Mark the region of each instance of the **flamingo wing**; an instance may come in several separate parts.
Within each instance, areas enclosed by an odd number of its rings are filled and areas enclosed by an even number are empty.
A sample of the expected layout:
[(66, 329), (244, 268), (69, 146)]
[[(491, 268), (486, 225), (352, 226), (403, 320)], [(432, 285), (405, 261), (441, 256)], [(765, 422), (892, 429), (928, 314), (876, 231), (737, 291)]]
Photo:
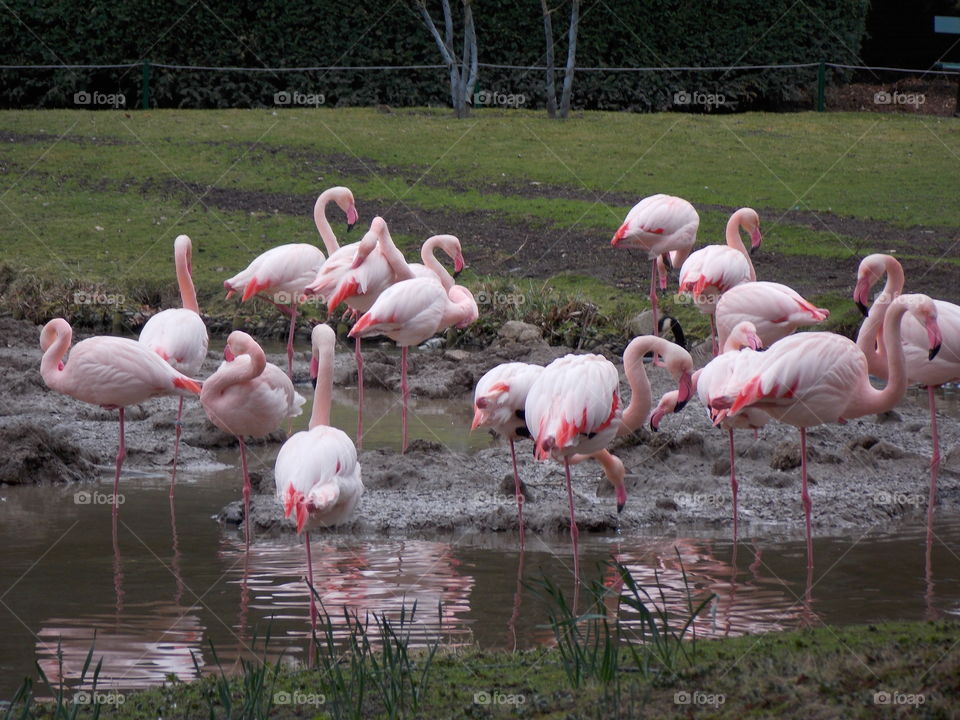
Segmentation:
[(786, 285), (764, 281), (742, 283), (724, 293), (716, 305), (716, 322), (721, 347), (737, 324), (744, 321), (752, 322), (765, 346), (769, 346), (800, 327), (820, 323), (829, 316), (829, 311), (815, 306)]
[(290, 298), (283, 298), (277, 302), (293, 302), (316, 277), (324, 262), (324, 254), (316, 246), (301, 243), (282, 245), (271, 249), (258, 256), (247, 268), (225, 282), (229, 294), (242, 291), (244, 300), (262, 291), (282, 292), (290, 295)]

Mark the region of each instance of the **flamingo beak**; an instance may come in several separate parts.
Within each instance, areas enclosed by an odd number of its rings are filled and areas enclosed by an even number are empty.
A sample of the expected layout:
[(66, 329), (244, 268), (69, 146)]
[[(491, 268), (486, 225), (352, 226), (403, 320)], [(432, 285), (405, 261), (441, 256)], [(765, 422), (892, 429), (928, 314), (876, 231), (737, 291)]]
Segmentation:
[(623, 510), (627, 501), (627, 496), (625, 486), (621, 485), (616, 488), (617, 510), (618, 514), (622, 513)]
[(674, 412), (678, 412), (684, 408), (692, 394), (692, 379), (689, 372), (683, 372), (678, 383), (678, 394), (677, 403)]
[(747, 343), (748, 347), (755, 351), (759, 351), (763, 349), (763, 345), (762, 341), (759, 336), (755, 334), (751, 334), (747, 339)]
[(653, 411), (650, 418), (649, 424), (652, 431), (657, 432), (659, 431), (659, 425), (663, 418), (665, 413), (662, 409), (658, 408)]
[(615, 247), (618, 246), (626, 234), (628, 227), (628, 223), (624, 223), (617, 231), (611, 241), (611, 245)]
[(315, 355), (311, 358), (310, 369), (310, 377), (312, 386), (315, 390), (317, 383), (319, 364), (318, 359)]
[(347, 218), (347, 233), (351, 230), (357, 222), (359, 218), (355, 205), (351, 203), (346, 212)]
[(869, 292), (870, 288), (869, 279), (866, 275), (858, 279), (853, 295), (853, 298), (862, 315), (867, 316), (869, 311)]
[(465, 262), (462, 254), (458, 253), (454, 260), (454, 276), (455, 278), (461, 273), (465, 266)]
[(751, 242), (750, 254), (752, 255), (761, 244), (762, 240), (762, 236), (759, 225), (755, 229), (750, 232)]
[(940, 351), (942, 342), (942, 334), (936, 319), (934, 318), (928, 318), (926, 322), (926, 328), (928, 335), (929, 347), (928, 360), (932, 361)]
[(228, 344), (224, 349), (224, 359), (228, 362), (234, 361), (236, 356)]
[(481, 425), (484, 419), (484, 414), (478, 403), (477, 407), (475, 408), (475, 412), (471, 427), (471, 431), (475, 430), (475, 429)]

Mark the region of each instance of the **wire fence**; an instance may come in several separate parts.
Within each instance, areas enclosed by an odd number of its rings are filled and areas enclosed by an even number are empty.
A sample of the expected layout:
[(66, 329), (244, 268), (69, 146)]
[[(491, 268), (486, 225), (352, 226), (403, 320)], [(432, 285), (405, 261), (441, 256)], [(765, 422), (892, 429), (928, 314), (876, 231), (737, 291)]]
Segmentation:
[[(118, 107), (262, 107), (289, 105), (367, 105), (376, 103), (361, 92), (343, 93), (343, 75), (374, 73), (401, 73), (417, 76), (420, 89), (429, 82), (432, 93), (408, 96), (443, 101), (449, 66), (440, 64), (349, 66), (255, 67), (185, 65), (145, 60), (133, 63), (95, 64), (0, 65), (0, 104), (4, 107), (84, 107), (88, 109)], [(823, 62), (766, 65), (627, 67), (576, 67), (576, 74), (648, 76), (639, 92), (652, 96), (639, 103), (611, 84), (579, 105), (601, 109), (672, 110), (703, 112), (765, 108), (763, 95), (772, 86), (789, 109), (842, 110), (911, 110), (948, 114), (960, 110), (960, 64), (943, 63), (928, 69), (857, 65)], [(497, 87), (508, 88), (516, 77), (529, 88), (539, 83), (547, 66), (477, 63)], [(292, 91), (286, 78), (298, 77), (301, 86), (333, 76), (340, 78), (335, 97)], [(272, 75), (274, 79), (245, 87), (223, 76), (240, 74), (246, 77)], [(37, 91), (36, 73), (59, 73), (47, 92)], [(185, 89), (184, 75), (208, 74)], [(487, 88), (478, 94), (480, 105), (511, 104), (482, 101)], [(534, 90), (525, 107), (539, 104)], [(386, 103), (404, 104), (404, 98), (387, 98)], [(123, 71), (118, 75), (103, 78), (102, 71)], [(67, 90), (72, 76), (75, 82), (72, 96)], [(129, 91), (140, 102), (128, 103)], [(905, 82), (913, 92), (899, 92)], [(955, 92), (950, 85), (950, 78), (957, 78)], [(780, 73), (773, 81), (765, 73)], [(926, 109), (928, 94), (935, 99)], [(721, 72), (717, 81), (707, 77)], [(434, 104), (430, 100), (408, 104)], [(517, 95), (501, 91), (504, 98)], [(573, 95), (579, 100), (576, 81)], [(27, 81), (33, 77), (33, 92)]]

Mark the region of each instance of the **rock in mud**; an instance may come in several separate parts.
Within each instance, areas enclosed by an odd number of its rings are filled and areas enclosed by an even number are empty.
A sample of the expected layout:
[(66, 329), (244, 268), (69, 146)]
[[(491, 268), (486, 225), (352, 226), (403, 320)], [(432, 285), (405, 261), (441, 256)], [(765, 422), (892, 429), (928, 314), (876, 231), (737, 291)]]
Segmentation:
[(498, 337), (503, 340), (510, 341), (522, 344), (531, 344), (544, 342), (542, 332), (538, 326), (520, 321), (511, 320), (503, 324), (498, 332)]
[(0, 428), (0, 447), (4, 448), (0, 463), (0, 483), (15, 484), (37, 484), (49, 482), (70, 482), (96, 479), (97, 475), (92, 456), (86, 451), (61, 437), (52, 435), (45, 429), (32, 423), (23, 423)]

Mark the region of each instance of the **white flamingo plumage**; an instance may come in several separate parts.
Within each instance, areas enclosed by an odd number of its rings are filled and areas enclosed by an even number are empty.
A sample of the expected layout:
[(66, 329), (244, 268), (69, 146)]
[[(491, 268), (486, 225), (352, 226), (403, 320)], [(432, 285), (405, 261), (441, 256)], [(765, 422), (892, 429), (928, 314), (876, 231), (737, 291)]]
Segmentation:
[[(198, 374), (206, 357), (209, 339), (206, 327), (200, 315), (196, 293), (192, 278), (192, 244), (188, 235), (179, 235), (174, 244), (175, 265), (182, 307), (163, 310), (148, 319), (138, 338), (139, 342), (157, 354), (175, 369), (188, 376), (194, 376)], [(181, 421), (183, 406), (183, 395), (179, 399), (175, 431), (175, 440), (170, 495), (173, 496), (175, 487), (179, 444), (182, 431)]]

